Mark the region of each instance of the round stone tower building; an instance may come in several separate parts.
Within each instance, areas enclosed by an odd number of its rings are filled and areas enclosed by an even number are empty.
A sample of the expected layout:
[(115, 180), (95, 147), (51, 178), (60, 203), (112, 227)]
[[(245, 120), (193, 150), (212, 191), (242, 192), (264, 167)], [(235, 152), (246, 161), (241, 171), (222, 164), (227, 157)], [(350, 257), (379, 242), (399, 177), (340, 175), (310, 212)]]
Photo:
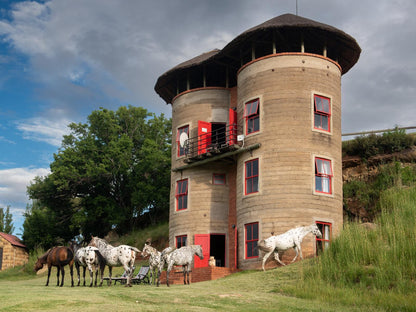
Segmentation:
[[(195, 267), (208, 266), (209, 257), (215, 257), (216, 266), (234, 268), (255, 268), (261, 266), (261, 258), (256, 247), (259, 240), (282, 233), (294, 227), (316, 223), (324, 236), (318, 239), (309, 234), (302, 243), (304, 257), (313, 256), (325, 249), (341, 229), (343, 220), (342, 204), (341, 103), (341, 78), (358, 60), (361, 50), (353, 38), (334, 27), (286, 13), (250, 29), (237, 37), (221, 50), (213, 50), (181, 64), (159, 77), (154, 90), (167, 102), (172, 104), (172, 165), (170, 211), (170, 246), (197, 244), (203, 245), (205, 257), (203, 261), (196, 260)], [(294, 257), (290, 252), (286, 252), (282, 261)], [(268, 265), (277, 265), (273, 260)]]

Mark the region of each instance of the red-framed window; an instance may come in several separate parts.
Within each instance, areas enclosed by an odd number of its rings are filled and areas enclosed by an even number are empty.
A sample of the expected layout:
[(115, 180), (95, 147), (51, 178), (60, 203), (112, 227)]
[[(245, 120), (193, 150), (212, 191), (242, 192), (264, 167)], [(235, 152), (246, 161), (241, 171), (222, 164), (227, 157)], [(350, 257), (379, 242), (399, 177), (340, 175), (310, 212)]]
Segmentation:
[[(177, 144), (177, 152), (178, 150), (177, 156), (184, 156), (186, 153), (186, 145), (185, 138), (186, 140), (189, 136), (189, 126), (187, 125), (180, 128), (178, 128), (177, 135), (177, 140), (176, 138)], [(181, 136), (182, 134), (182, 138)]]
[(259, 191), (259, 162), (258, 158), (253, 160), (247, 161), (245, 164), (245, 195), (255, 193)]
[(259, 99), (255, 99), (255, 100), (250, 101), (245, 104), (244, 117), (246, 120), (246, 135), (257, 132), (260, 130), (259, 105)]
[(226, 175), (224, 174), (220, 174), (214, 173), (213, 176), (212, 183), (215, 185), (225, 185), (226, 183)]
[(246, 259), (255, 258), (259, 256), (258, 252), (257, 245), (259, 238), (259, 228), (258, 221), (254, 223), (246, 224), (245, 227), (245, 241)]
[(176, 236), (176, 248), (180, 248), (187, 245), (187, 235), (179, 235), (181, 236)]
[(332, 194), (332, 179), (333, 175), (332, 166), (331, 160), (326, 159), (317, 157), (315, 159), (315, 191), (319, 193), (330, 194)]
[(177, 181), (176, 188), (176, 200), (177, 204), (176, 206), (178, 211), (181, 210), (187, 209), (188, 193), (188, 179), (184, 179), (184, 180)]
[(314, 129), (316, 129), (329, 132), (331, 131), (331, 102), (329, 98), (317, 95), (314, 95)]
[(322, 237), (320, 238), (316, 237), (316, 251), (317, 255), (319, 255), (325, 250), (329, 247), (331, 241), (332, 233), (332, 224), (330, 223), (318, 221), (317, 220), (316, 224), (321, 232), (322, 233)]

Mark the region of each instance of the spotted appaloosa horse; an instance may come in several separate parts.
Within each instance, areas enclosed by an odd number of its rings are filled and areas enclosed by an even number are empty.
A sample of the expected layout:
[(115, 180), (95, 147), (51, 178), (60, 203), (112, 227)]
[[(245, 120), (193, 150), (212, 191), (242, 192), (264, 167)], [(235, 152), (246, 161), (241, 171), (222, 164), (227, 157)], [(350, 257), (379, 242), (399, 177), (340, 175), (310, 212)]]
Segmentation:
[(288, 249), (293, 248), (296, 254), (291, 263), (295, 261), (299, 254), (301, 259), (303, 259), (301, 248), (301, 244), (303, 239), (307, 234), (311, 233), (319, 237), (322, 237), (322, 234), (318, 228), (316, 224), (312, 224), (304, 227), (298, 227), (290, 230), (282, 234), (278, 235), (272, 236), (264, 240), (260, 240), (257, 245), (258, 249), (265, 253), (263, 257), (262, 268), (265, 272), (265, 264), (270, 255), (274, 252), (274, 256), (276, 261), (282, 265), (286, 265), (279, 259), (278, 251), (284, 251)]
[(123, 266), (127, 274), (126, 287), (131, 287), (131, 280), (134, 269), (134, 265), (137, 253), (141, 251), (134, 247), (126, 245), (122, 245), (115, 247), (109, 244), (103, 239), (96, 237), (92, 237), (91, 241), (89, 246), (97, 247), (99, 251), (104, 258), (109, 269), (109, 285), (111, 286), (112, 267), (117, 266)]
[(202, 261), (203, 257), (202, 248), (200, 245), (191, 245), (189, 246), (185, 246), (178, 249), (173, 249), (169, 247), (162, 252), (162, 256), (168, 266), (167, 271), (167, 286), (169, 286), (169, 274), (173, 267), (173, 265), (183, 265), (184, 285), (189, 284), (189, 272), (191, 269), (192, 264), (194, 260), (194, 255), (197, 255)]
[[(45, 286), (48, 286), (50, 277), (51, 270), (52, 266), (57, 266), (57, 285), (62, 287), (64, 283), (65, 272), (64, 267), (65, 265), (69, 265), (70, 269), (71, 281), (71, 287), (75, 286), (74, 285), (73, 278), (73, 273), (74, 253), (70, 247), (61, 246), (57, 246), (50, 249), (43, 254), (37, 261), (34, 268), (36, 272), (42, 268), (43, 268), (44, 264), (48, 264), (48, 274), (47, 281)], [(59, 277), (61, 270), (62, 272), (61, 284), (59, 285)]]
[(92, 246), (82, 247), (78, 244), (72, 241), (70, 242), (70, 246), (74, 252), (74, 259), (75, 267), (77, 271), (78, 282), (77, 286), (80, 286), (80, 267), (83, 267), (83, 286), (87, 285), (86, 284), (85, 276), (86, 268), (88, 268), (90, 275), (90, 287), (92, 287), (94, 280), (93, 276), (95, 270), (95, 281), (94, 285), (97, 286), (98, 273), (100, 270), (101, 276), (101, 281), (99, 286), (102, 286), (103, 280), (103, 275), (106, 263), (105, 260), (97, 248)]
[(150, 283), (156, 284), (159, 288), (160, 282), (160, 275), (163, 269), (165, 262), (163, 258), (162, 257), (162, 253), (157, 250), (153, 247), (149, 245), (151, 244), (146, 243), (142, 251), (142, 257), (146, 257), (150, 255), (149, 259), (150, 275), (150, 279), (151, 277)]

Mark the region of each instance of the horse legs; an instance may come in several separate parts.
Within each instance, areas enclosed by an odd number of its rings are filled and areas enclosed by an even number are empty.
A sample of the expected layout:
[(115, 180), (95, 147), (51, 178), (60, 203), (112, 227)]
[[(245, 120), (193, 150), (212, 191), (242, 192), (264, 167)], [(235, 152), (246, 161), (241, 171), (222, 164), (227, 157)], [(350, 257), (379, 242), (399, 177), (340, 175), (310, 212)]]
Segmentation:
[(83, 286), (86, 286), (85, 276), (86, 272), (86, 268), (87, 267), (83, 266)]
[[(184, 284), (185, 286), (186, 284), (186, 276), (187, 272), (185, 264), (183, 267)], [(188, 280), (188, 285), (189, 283), (189, 278)]]
[(51, 272), (51, 267), (52, 269), (51, 265), (48, 265), (48, 272), (47, 281), (45, 286), (48, 286)]
[(59, 282), (60, 270), (60, 266), (57, 266), (57, 286), (59, 286)]
[(76, 261), (75, 266), (77, 272), (78, 282), (77, 286), (80, 286), (80, 266), (78, 262), (77, 263)]
[(279, 255), (277, 249), (274, 253), (274, 257), (276, 261), (280, 263), (281, 265), (285, 266), (285, 264), (280, 260)]
[[(62, 287), (64, 283), (64, 279), (65, 273), (64, 266), (62, 266), (61, 269), (62, 273), (61, 276), (62, 274), (61, 278), (61, 282), (60, 287)], [(59, 282), (59, 277), (58, 278), (58, 284)], [(57, 274), (59, 275), (59, 273)]]
[(263, 271), (265, 271), (265, 264), (270, 255), (273, 253), (273, 248), (272, 250), (268, 252), (263, 256), (262, 267)]
[(157, 271), (157, 281), (156, 284), (158, 288), (160, 284), (160, 278), (161, 272), (158, 268)]
[(100, 263), (99, 265), (100, 269), (100, 275), (101, 279), (100, 284), (99, 286), (101, 287), (103, 283), (103, 279), (105, 267), (105, 264)]
[[(97, 287), (98, 275), (99, 271), (99, 267), (97, 266), (95, 266), (95, 280), (94, 287)], [(92, 282), (91, 284), (90, 288), (92, 286)]]
[(169, 274), (172, 269), (174, 263), (173, 261), (168, 264), (168, 265), (166, 277), (167, 278), (166, 282), (168, 287), (169, 287)]
[(107, 285), (111, 286), (112, 280), (111, 281), (112, 273), (112, 268), (113, 267), (109, 266), (109, 283), (108, 281), (109, 284)]
[(295, 256), (291, 262), (292, 264), (297, 258), (298, 256), (298, 254), (303, 261), (303, 258), (300, 244), (296, 243), (295, 244), (294, 249), (296, 254)]
[(69, 264), (71, 279), (71, 287), (74, 287), (73, 274), (73, 263), (74, 263), (72, 259), (72, 263), (71, 261)]

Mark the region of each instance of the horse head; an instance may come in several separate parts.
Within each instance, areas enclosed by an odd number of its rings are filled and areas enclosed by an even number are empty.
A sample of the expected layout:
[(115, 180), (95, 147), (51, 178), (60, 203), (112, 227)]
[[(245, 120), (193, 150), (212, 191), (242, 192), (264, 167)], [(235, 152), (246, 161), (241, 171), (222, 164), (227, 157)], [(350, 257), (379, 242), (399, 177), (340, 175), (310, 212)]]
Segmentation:
[(36, 272), (43, 268), (43, 264), (40, 258), (37, 258), (37, 262), (35, 263), (34, 270)]
[(319, 238), (323, 237), (322, 236), (322, 233), (321, 232), (316, 224), (312, 224), (311, 226), (311, 230), (312, 234), (318, 237)]
[(89, 246), (98, 247), (97, 245), (99, 238), (97, 237), (95, 237), (91, 235), (91, 240), (89, 244), (87, 245)]
[(141, 256), (144, 258), (148, 256), (151, 252), (151, 246), (149, 244), (145, 243), (144, 247), (141, 253)]
[(196, 245), (195, 252), (196, 256), (197, 254), (198, 256), (202, 261), (204, 259), (203, 254), (202, 248), (201, 245)]

